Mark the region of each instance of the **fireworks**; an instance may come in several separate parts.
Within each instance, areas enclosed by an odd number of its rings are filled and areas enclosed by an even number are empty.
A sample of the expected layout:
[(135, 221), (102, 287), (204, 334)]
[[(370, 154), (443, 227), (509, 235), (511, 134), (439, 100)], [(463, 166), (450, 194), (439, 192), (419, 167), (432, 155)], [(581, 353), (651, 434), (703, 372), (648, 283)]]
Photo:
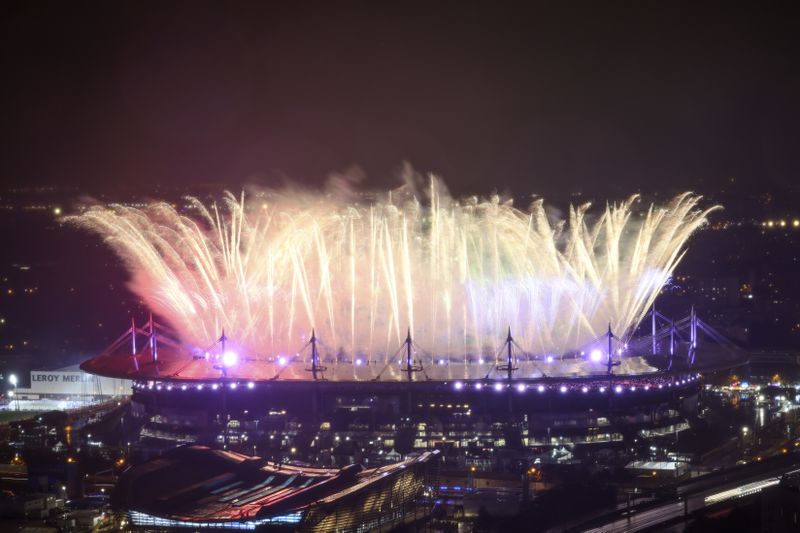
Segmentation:
[(682, 194), (663, 207), (642, 208), (635, 198), (609, 206), (590, 217), (588, 205), (571, 207), (565, 220), (552, 220), (539, 200), (524, 210), (498, 198), (454, 200), (435, 178), (424, 191), (415, 194), (407, 187), (365, 204), (337, 195), (289, 190), (224, 196), (221, 204), (206, 205), (193, 198), (185, 214), (167, 203), (155, 203), (143, 209), (118, 206), (92, 208), (72, 220), (100, 234), (124, 261), (131, 274), (130, 289), (170, 324), (185, 343), (198, 347), (210, 346), (224, 329), (229, 338), (254, 358), (298, 353), (315, 328), (322, 354), (329, 360), (362, 358), (371, 362), (388, 362), (410, 328), (416, 344), (431, 354), (466, 363), (494, 356), (510, 327), (518, 344), (531, 354), (563, 354), (586, 345), (603, 334), (610, 323), (617, 336), (625, 337), (640, 321), (677, 264), (689, 236), (705, 222), (710, 209), (699, 209), (697, 196)]

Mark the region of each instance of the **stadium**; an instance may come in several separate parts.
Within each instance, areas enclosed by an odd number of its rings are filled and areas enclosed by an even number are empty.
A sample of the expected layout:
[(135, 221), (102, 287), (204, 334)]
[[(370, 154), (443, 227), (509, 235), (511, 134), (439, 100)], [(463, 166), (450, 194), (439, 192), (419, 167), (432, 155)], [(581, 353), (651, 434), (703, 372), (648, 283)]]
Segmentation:
[[(744, 354), (691, 311), (678, 321), (657, 312), (654, 302), (682, 256), (684, 244), (712, 209), (697, 209), (699, 198), (684, 193), (665, 207), (636, 208), (636, 198), (607, 206), (598, 218), (588, 215), (588, 205), (570, 209), (568, 221), (552, 220), (539, 200), (526, 212), (498, 199), (455, 201), (434, 180), (424, 195), (406, 188), (364, 205), (335, 195), (292, 191), (269, 191), (249, 201), (226, 195), (222, 208), (193, 200), (188, 214), (162, 202), (145, 208), (96, 207), (74, 221), (103, 236), (130, 269), (130, 288), (153, 311), (146, 322), (135, 323), (99, 355), (80, 365), (86, 373), (132, 381), (132, 398), (126, 438), (132, 454), (154, 458), (182, 445), (220, 449), (267, 464), (346, 471), (353, 463), (385, 469), (436, 451), (438, 463), (453, 471), (517, 473), (533, 462), (572, 464), (580, 454), (598, 459), (631, 447), (637, 436), (659, 438), (687, 429), (686, 419), (699, 409), (702, 374), (741, 363)], [(207, 515), (128, 498), (123, 505), (142, 526), (197, 525)], [(285, 520), (284, 505), (271, 510), (259, 503), (246, 520)], [(214, 517), (209, 527), (238, 520), (239, 514)], [(200, 498), (216, 509), (223, 507), (213, 494)], [(259, 477), (278, 479), (268, 465)], [(281, 484), (262, 490), (284, 492)], [(358, 525), (378, 519), (360, 516)]]
[[(339, 446), (344, 463), (362, 452), (379, 460), (398, 454), (393, 445), (401, 428), (416, 424), (413, 450), (443, 446), (487, 451), (506, 446), (497, 424), (519, 428), (522, 446), (620, 442), (630, 427), (676, 428), (683, 412), (696, 407), (700, 372), (734, 363), (742, 355), (693, 312), (677, 322), (655, 311), (655, 301), (682, 256), (685, 243), (715, 208), (698, 209), (700, 198), (686, 193), (664, 206), (639, 207), (637, 198), (608, 205), (596, 216), (585, 206), (571, 207), (566, 220), (554, 219), (539, 199), (524, 211), (499, 198), (454, 200), (434, 177), (426, 191), (408, 185), (364, 203), (336, 192), (262, 191), (238, 198), (227, 194), (220, 205), (191, 200), (184, 211), (163, 202), (140, 208), (97, 206), (72, 221), (101, 235), (131, 271), (130, 289), (160, 318), (133, 325), (103, 353), (81, 365), (87, 373), (133, 381), (132, 412), (142, 423), (139, 441), (155, 447), (192, 443), (261, 448), (272, 456), (299, 453), (320, 460), (321, 448), (303, 450), (301, 434), (360, 442), (361, 446)], [(336, 446), (329, 446), (324, 460), (336, 463)]]
[[(651, 334), (629, 341), (626, 349), (607, 333), (606, 349), (573, 354), (572, 358), (524, 358), (509, 335), (496, 360), (466, 364), (443, 359), (421, 357), (410, 338), (389, 366), (368, 360), (339, 360), (318, 356), (313, 335), (305, 358), (263, 360), (239, 356), (226, 348), (224, 337), (212, 352), (197, 354), (187, 350), (152, 319), (143, 328), (134, 325), (105, 352), (81, 365), (86, 372), (131, 380), (133, 413), (141, 420), (140, 443), (148, 449), (164, 449), (179, 444), (220, 444), (242, 450), (276, 438), (284, 445), (269, 453), (290, 457), (295, 437), (304, 431), (357, 442), (382, 442), (372, 452), (377, 462), (393, 455), (398, 428), (412, 423), (426, 428), (418, 431), (412, 448), (422, 450), (445, 446), (467, 450), (494, 448), (504, 440), (495, 430), (478, 431), (481, 426), (510, 423), (524, 426), (522, 442), (526, 447), (620, 442), (625, 431), (647, 427), (655, 431), (679, 425), (685, 412), (696, 411), (701, 373), (731, 367), (744, 362), (744, 355), (694, 314), (674, 323), (656, 312)], [(307, 450), (315, 460), (320, 458), (320, 448)], [(260, 427), (257, 431), (245, 430), (248, 424)], [(347, 453), (343, 463), (358, 454)]]

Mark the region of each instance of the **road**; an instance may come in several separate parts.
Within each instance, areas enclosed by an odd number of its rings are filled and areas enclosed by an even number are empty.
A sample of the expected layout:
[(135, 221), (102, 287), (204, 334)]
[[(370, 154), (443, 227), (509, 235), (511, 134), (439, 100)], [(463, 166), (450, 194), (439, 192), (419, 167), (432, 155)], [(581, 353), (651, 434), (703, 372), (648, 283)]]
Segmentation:
[(600, 519), (595, 519), (589, 524), (569, 528), (570, 531), (579, 531), (595, 533), (632, 532), (639, 531), (681, 518), (710, 506), (736, 499), (754, 496), (767, 488), (778, 484), (782, 475), (799, 473), (800, 458), (794, 453), (792, 458), (786, 458), (773, 468), (768, 462), (756, 471), (743, 468), (729, 471), (720, 476), (713, 476), (707, 480), (697, 480), (689, 483), (677, 491), (678, 495), (660, 503), (641, 504), (611, 513)]

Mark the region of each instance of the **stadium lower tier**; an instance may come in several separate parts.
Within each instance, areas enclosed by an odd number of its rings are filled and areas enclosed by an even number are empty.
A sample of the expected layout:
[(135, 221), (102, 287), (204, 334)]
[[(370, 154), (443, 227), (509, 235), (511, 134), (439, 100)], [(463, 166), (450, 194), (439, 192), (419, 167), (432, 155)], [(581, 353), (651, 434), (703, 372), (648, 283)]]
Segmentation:
[(218, 380), (199, 383), (163, 380), (134, 382), (130, 430), (143, 454), (181, 444), (207, 444), (285, 461), (300, 460), (316, 464), (341, 465), (354, 461), (380, 465), (415, 451), (443, 449), (446, 460), (486, 457), (488, 461), (505, 450), (533, 452), (580, 444), (615, 445), (633, 430), (667, 434), (685, 425), (685, 415), (697, 411), (701, 378), (697, 373), (661, 374), (642, 376), (617, 376), (562, 380), (504, 380), (388, 383), (298, 382), (251, 382), (235, 380)]

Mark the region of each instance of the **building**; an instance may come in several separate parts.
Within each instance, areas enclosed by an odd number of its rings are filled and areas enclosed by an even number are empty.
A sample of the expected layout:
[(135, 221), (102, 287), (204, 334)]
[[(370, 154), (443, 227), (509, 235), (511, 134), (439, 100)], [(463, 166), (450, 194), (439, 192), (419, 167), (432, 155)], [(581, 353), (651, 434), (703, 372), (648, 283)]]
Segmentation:
[(78, 365), (52, 370), (34, 370), (30, 372), (30, 388), (19, 387), (15, 389), (15, 396), (24, 400), (38, 400), (43, 399), (83, 401), (108, 397), (129, 395), (133, 384), (130, 380), (111, 377), (104, 377), (87, 373), (80, 369)]
[(426, 517), (429, 509), (426, 489), (435, 473), (437, 452), (425, 453), (401, 462), (371, 469), (355, 464), (337, 470), (268, 462), (264, 459), (201, 446), (181, 446), (160, 457), (132, 467), (121, 475), (112, 497), (112, 503), (125, 514), (135, 528), (150, 529), (185, 528), (195, 530), (279, 530), (337, 532), (343, 533), (393, 527)]

